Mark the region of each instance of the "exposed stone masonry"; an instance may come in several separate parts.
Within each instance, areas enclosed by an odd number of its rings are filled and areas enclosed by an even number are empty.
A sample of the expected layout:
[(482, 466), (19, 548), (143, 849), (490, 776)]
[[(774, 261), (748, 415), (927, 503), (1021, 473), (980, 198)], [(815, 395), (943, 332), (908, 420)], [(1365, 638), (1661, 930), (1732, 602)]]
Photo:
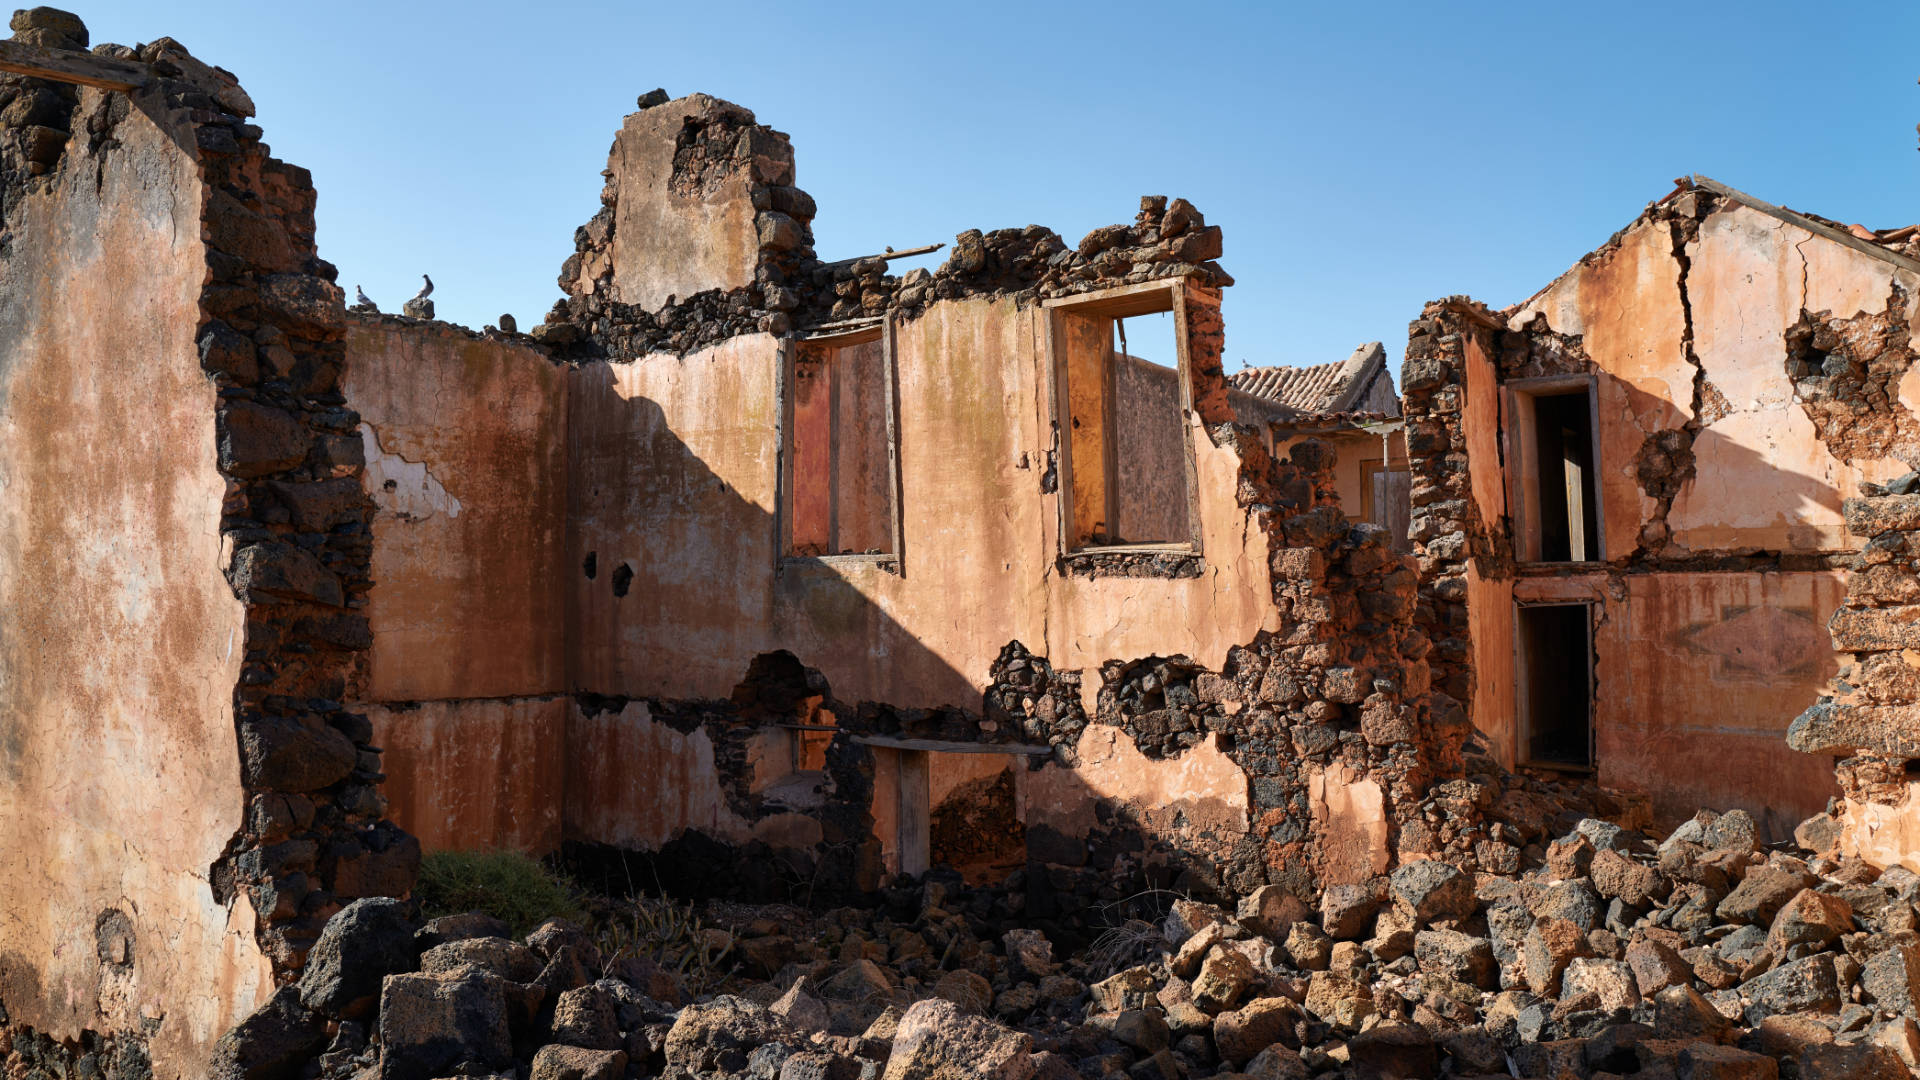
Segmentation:
[(1885, 310), (1848, 319), (1834, 319), (1829, 312), (1801, 312), (1800, 320), (1786, 332), (1787, 372), (1793, 380), (1795, 396), (1831, 452), (1843, 462), (1894, 457), (1911, 466), (1920, 465), (1920, 423), (1899, 400), (1899, 384), (1913, 362), (1907, 318), (1908, 296), (1896, 280), (1890, 287)]
[[(602, 209), (575, 234), (576, 251), (563, 266), (558, 283), (566, 295), (532, 335), (570, 359), (633, 358), (660, 351), (685, 353), (736, 335), (758, 331), (776, 334), (895, 313), (909, 317), (937, 299), (1010, 294), (1028, 301), (1162, 278), (1192, 277), (1218, 288), (1232, 282), (1218, 264), (1223, 234), (1182, 198), (1144, 197), (1135, 224), (1102, 227), (1070, 249), (1056, 233), (1041, 226), (961, 233), (941, 268), (889, 276), (885, 256), (827, 263), (815, 257), (811, 225), (817, 209), (811, 197), (794, 185), (793, 153), (787, 136), (755, 121), (749, 109), (697, 94), (699, 109), (680, 134), (668, 189), (683, 192), (713, 189), (723, 175), (742, 177), (756, 209), (759, 250), (754, 285), (733, 291), (711, 290), (647, 311), (612, 299), (613, 249), (619, 183), (610, 170), (601, 195)], [(640, 100), (642, 110), (666, 103), (657, 90)]]
[(1427, 304), (1420, 319), (1412, 324), (1401, 380), (1409, 466), (1412, 472), (1410, 538), (1414, 542), (1421, 580), (1414, 624), (1432, 641), (1432, 686), (1462, 707), (1471, 709), (1473, 693), (1471, 646), (1467, 617), (1467, 572), (1470, 561), (1478, 560), (1483, 575), (1511, 564), (1511, 543), (1498, 523), (1483, 522), (1472, 495), (1470, 462), (1463, 422), (1466, 388), (1466, 351), (1470, 343), (1488, 358), (1499, 355), (1500, 324), (1486, 307), (1462, 296)]
[(1828, 625), (1836, 649), (1849, 655), (1824, 696), (1795, 720), (1787, 735), (1788, 745), (1803, 752), (1840, 758), (1837, 771), (1845, 798), (1890, 806), (1907, 798), (1909, 771), (1920, 758), (1920, 670), (1912, 661), (1920, 649), (1920, 474), (1909, 474), (1884, 486), (1863, 485), (1864, 497), (1847, 499), (1844, 506), (1848, 529), (1864, 540), (1857, 569), (1848, 575), (1848, 594)]

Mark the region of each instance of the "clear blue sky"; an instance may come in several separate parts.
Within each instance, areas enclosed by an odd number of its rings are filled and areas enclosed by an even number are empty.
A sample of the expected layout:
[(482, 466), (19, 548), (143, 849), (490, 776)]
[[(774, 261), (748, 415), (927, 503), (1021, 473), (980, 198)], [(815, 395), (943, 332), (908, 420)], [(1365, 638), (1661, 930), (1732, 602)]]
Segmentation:
[(1648, 3), (886, 3), (393, 3), (277, 4), (72, 0), (97, 41), (133, 43), (168, 34), (242, 78), (276, 154), (315, 173), (322, 254), (391, 311), (432, 272), (440, 317), (477, 326), (510, 310), (527, 329), (549, 308), (574, 229), (594, 213), (611, 136), (641, 91), (707, 92), (744, 104), (795, 141), (799, 183), (818, 200), (817, 249), (827, 259), (944, 240), (965, 229), (1047, 224), (1072, 243), (1094, 226), (1130, 220), (1142, 193), (1185, 195), (1226, 231), (1228, 365), (1331, 361), (1364, 340), (1383, 339), (1397, 371), (1408, 323), (1428, 298), (1466, 292), (1499, 308), (1524, 298), (1605, 239), (1684, 173), (1700, 172), (1772, 201), (1879, 228), (1920, 220), (1918, 2), (1748, 3), (1715, 9)]

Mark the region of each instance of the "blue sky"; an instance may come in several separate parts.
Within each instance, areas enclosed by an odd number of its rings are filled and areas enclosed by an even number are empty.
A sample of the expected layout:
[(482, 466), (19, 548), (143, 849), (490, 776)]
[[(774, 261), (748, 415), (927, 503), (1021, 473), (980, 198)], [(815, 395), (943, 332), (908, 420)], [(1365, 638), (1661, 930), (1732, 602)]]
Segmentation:
[(272, 4), (71, 0), (98, 42), (136, 43), (167, 34), (242, 78), (276, 154), (315, 173), (322, 254), (391, 311), (432, 272), (440, 317), (477, 326), (511, 311), (527, 329), (550, 307), (573, 230), (594, 213), (611, 136), (642, 91), (707, 92), (741, 103), (795, 140), (799, 183), (818, 200), (817, 249), (827, 259), (952, 239), (962, 229), (1048, 224), (1072, 243), (1092, 227), (1131, 219), (1140, 194), (1185, 195), (1226, 231), (1228, 366), (1340, 360), (1360, 341), (1383, 339), (1396, 370), (1409, 322), (1428, 298), (1466, 292), (1499, 308), (1528, 296), (1693, 171), (1772, 201), (1877, 228), (1920, 221), (1920, 66), (1907, 46), (1920, 37), (1920, 3), (1748, 3), (1714, 10), (1648, 3), (1045, 4), (571, 3)]

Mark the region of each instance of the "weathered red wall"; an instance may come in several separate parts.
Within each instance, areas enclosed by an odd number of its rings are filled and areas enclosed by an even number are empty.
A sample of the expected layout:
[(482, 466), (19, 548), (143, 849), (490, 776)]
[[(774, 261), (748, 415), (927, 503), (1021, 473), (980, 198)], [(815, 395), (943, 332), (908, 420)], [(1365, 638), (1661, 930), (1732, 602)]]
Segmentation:
[(357, 316), (349, 320), (347, 398), (360, 414), (369, 492), (375, 503), (373, 589), (367, 611), (375, 641), (359, 686), (359, 702), (375, 725), (393, 819), (418, 837), (427, 849), (509, 847), (545, 853), (560, 843), (565, 703), (556, 696), (567, 689), (564, 580), (580, 570), (566, 555), (567, 444), (564, 371), (537, 349), (439, 324)]

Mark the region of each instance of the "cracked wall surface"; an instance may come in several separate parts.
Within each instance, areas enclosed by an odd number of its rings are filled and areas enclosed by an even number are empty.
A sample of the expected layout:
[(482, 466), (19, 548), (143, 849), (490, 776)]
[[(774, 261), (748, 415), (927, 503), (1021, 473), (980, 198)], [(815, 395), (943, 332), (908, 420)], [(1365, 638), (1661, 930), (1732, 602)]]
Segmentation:
[[(1499, 314), (1462, 301), (1430, 305), (1408, 350), (1409, 417), (1420, 414), (1426, 454), (1416, 481), (1416, 535), (1423, 540), (1423, 594), (1436, 641), (1436, 684), (1472, 695), (1472, 714), (1497, 757), (1514, 764), (1525, 758), (1515, 718), (1514, 604), (1578, 600), (1595, 604), (1596, 758), (1601, 783), (1649, 792), (1662, 815), (1685, 815), (1700, 805), (1745, 807), (1779, 836), (1824, 805), (1834, 786), (1827, 765), (1786, 749), (1785, 726), (1833, 672), (1824, 626), (1843, 596), (1858, 543), (1846, 536), (1840, 500), (1856, 486), (1906, 471), (1913, 415), (1899, 393), (1910, 369), (1911, 273), (1896, 263), (1710, 187), (1683, 185), (1533, 298)], [(1591, 375), (1596, 403), (1604, 559), (1584, 565), (1516, 562), (1517, 475), (1509, 389), (1533, 377)], [(1442, 498), (1467, 486), (1472, 500)]]

